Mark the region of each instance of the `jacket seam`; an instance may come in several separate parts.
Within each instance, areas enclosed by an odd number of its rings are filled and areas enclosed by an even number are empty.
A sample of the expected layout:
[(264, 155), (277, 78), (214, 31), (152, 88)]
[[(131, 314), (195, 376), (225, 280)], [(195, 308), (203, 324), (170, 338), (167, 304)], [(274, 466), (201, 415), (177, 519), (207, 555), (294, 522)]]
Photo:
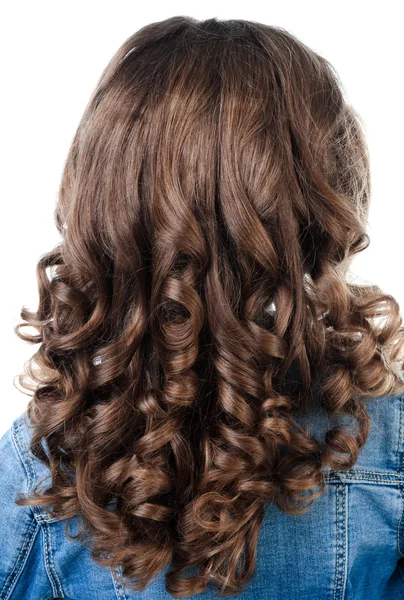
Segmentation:
[(404, 482), (404, 474), (399, 474), (391, 472), (373, 471), (369, 471), (358, 469), (354, 469), (349, 471), (331, 472), (324, 472), (324, 479), (330, 483), (352, 482), (361, 482), (366, 481), (370, 483), (379, 484), (379, 483), (386, 484), (399, 485)]
[(400, 481), (384, 480), (380, 479), (378, 480), (374, 480), (366, 478), (353, 478), (355, 477), (345, 479), (336, 477), (325, 481), (330, 485), (338, 485), (342, 482), (345, 484), (368, 484), (377, 486), (378, 485), (397, 487), (399, 489), (402, 482)]
[[(122, 584), (119, 580), (122, 579), (122, 567), (119, 566), (114, 569), (110, 567), (110, 571), (111, 575), (116, 595), (116, 597), (120, 600), (127, 600), (127, 599), (124, 588)], [(114, 574), (116, 575), (117, 579), (115, 578)]]
[[(404, 460), (404, 453), (402, 449), (403, 441), (403, 415), (404, 393), (400, 397), (400, 423), (398, 444), (397, 453), (397, 469), (400, 474), (403, 472)], [(400, 556), (404, 557), (404, 548), (401, 547), (401, 540), (404, 539), (404, 485), (399, 485), (400, 496), (402, 507), (401, 514), (397, 526), (397, 548)]]
[(397, 530), (397, 546), (400, 556), (404, 557), (404, 547), (402, 550), (401, 545), (401, 537), (404, 536), (404, 500), (403, 487), (401, 484), (399, 487), (400, 494), (400, 498), (402, 503), (402, 509), (400, 517), (398, 521)]
[(52, 591), (55, 596), (64, 598), (65, 596), (60, 578), (59, 577), (56, 570), (53, 558), (52, 547), (51, 533), (50, 529), (49, 524), (45, 524), (41, 526), (43, 534), (44, 544), (44, 554), (45, 566), (48, 576), (50, 582), (52, 587)]
[(346, 471), (330, 471), (330, 474), (338, 473), (350, 475), (348, 474), (356, 474), (356, 473), (369, 475), (386, 476), (390, 476), (396, 478), (404, 477), (404, 473), (403, 475), (393, 472), (385, 471), (371, 471), (364, 469), (357, 469), (353, 468), (353, 469)]
[(403, 413), (404, 393), (399, 398), (399, 404), (400, 408), (399, 415), (399, 432), (397, 450), (396, 456), (397, 472), (402, 475), (402, 452), (403, 430)]
[(34, 543), (39, 530), (39, 526), (31, 515), (31, 521), (27, 529), (23, 542), (13, 566), (0, 592), (0, 598), (3, 600), (7, 600), (10, 596), (17, 582), (19, 577), (23, 570)]
[(336, 493), (336, 555), (335, 559), (336, 563), (335, 571), (333, 600), (342, 600), (345, 596), (347, 574), (348, 542), (348, 522), (347, 499), (348, 489), (346, 485), (342, 483), (337, 486)]

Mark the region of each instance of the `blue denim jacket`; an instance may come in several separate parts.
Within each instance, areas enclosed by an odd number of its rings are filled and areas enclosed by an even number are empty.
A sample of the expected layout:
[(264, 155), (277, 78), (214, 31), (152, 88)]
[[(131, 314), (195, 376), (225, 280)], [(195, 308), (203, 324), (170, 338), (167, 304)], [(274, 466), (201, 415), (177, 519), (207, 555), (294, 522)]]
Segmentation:
[[(259, 539), (256, 572), (238, 598), (245, 600), (404, 600), (404, 393), (393, 396), (368, 400), (368, 410), (371, 417), (370, 434), (353, 469), (346, 472), (326, 471), (327, 484), (325, 493), (315, 501), (307, 513), (295, 516), (287, 515), (268, 502)], [(40, 507), (18, 507), (12, 500), (18, 492), (27, 492), (39, 480), (47, 477), (46, 468), (29, 451), (30, 431), (23, 412), (0, 440), (0, 600), (47, 600), (53, 598), (64, 598), (72, 600), (169, 600), (173, 597), (165, 591), (164, 578), (165, 572), (142, 592), (133, 592), (118, 582), (120, 573), (95, 563), (86, 548), (79, 541), (69, 541), (64, 534), (64, 521), (55, 521)], [(327, 417), (319, 411), (312, 415), (312, 432), (319, 437), (327, 431)], [(203, 593), (192, 597), (201, 600), (220, 598), (212, 587)]]

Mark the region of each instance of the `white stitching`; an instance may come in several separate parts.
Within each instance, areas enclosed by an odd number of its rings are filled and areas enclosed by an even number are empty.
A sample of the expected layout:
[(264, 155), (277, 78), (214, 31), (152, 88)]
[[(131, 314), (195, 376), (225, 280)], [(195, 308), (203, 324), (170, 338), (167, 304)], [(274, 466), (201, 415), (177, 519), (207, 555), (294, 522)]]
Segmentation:
[(59, 590), (57, 590), (58, 594), (60, 590), (61, 597), (65, 597), (62, 584), (57, 572), (54, 561), (53, 557), (51, 532), (49, 524), (45, 524), (47, 525), (44, 525), (44, 529), (46, 528), (47, 530), (49, 542), (49, 546), (47, 549), (49, 553), (49, 557), (50, 567), (52, 571), (52, 577), (55, 577), (59, 586)]
[(388, 484), (399, 485), (404, 482), (404, 473), (400, 474), (389, 472), (376, 472), (357, 469), (358, 470), (352, 469), (353, 470), (336, 472), (336, 471), (323, 472), (324, 479), (330, 483), (337, 481), (338, 482), (342, 481), (346, 483), (354, 481), (367, 481), (374, 484)]
[[(334, 591), (333, 598), (336, 600), (338, 592), (338, 600), (342, 600), (345, 594), (346, 584), (347, 556), (347, 533), (346, 488), (346, 484), (339, 484), (336, 489), (336, 552), (335, 561), (336, 565), (334, 583)], [(342, 497), (340, 500), (340, 492), (342, 492)]]
[(403, 555), (404, 557), (404, 553), (401, 549), (401, 524), (403, 520), (404, 516), (404, 501), (403, 488), (400, 484), (399, 488), (400, 494), (400, 498), (402, 501), (402, 511), (400, 517), (398, 521), (397, 530), (397, 543), (398, 551), (402, 557)]
[(352, 473), (359, 473), (375, 475), (387, 476), (397, 478), (403, 478), (404, 480), (404, 473), (403, 475), (397, 474), (399, 473), (384, 471), (386, 472), (380, 471), (370, 471), (362, 469), (350, 469), (352, 470), (344, 471), (332, 471), (328, 472), (332, 475), (336, 473), (343, 475), (349, 474)]
[(121, 600), (127, 600), (127, 599), (124, 588), (120, 581), (116, 580), (114, 576), (114, 570), (120, 580), (122, 577), (121, 572), (122, 568), (118, 567), (117, 568), (113, 570), (114, 569), (110, 568), (110, 572), (112, 577), (114, 587), (117, 597)]
[(336, 546), (335, 565), (334, 588), (333, 600), (336, 600), (337, 587), (338, 583), (338, 564), (339, 560), (338, 553), (338, 533), (339, 511), (339, 493), (340, 485), (337, 485), (336, 488)]
[(341, 600), (345, 597), (346, 589), (347, 578), (348, 564), (348, 545), (349, 541), (348, 534), (348, 486), (344, 484), (343, 491), (343, 516), (345, 521), (344, 540), (344, 561), (343, 582), (341, 590)]
[(49, 560), (48, 544), (47, 540), (49, 533), (48, 528), (49, 527), (45, 526), (41, 528), (43, 532), (44, 545), (44, 549), (45, 567), (52, 587), (52, 591), (55, 597), (58, 593), (56, 584), (54, 580), (52, 571), (50, 567)]
[(397, 450), (397, 460), (396, 462), (397, 466), (397, 470), (400, 474), (401, 470), (400, 459), (399, 460), (400, 454), (402, 440), (403, 422), (402, 414), (403, 412), (403, 401), (404, 395), (401, 395), (399, 399), (400, 404), (400, 408), (399, 429), (398, 443)]
[[(404, 498), (403, 487), (401, 484), (399, 487), (400, 494), (400, 498), (402, 503), (402, 511), (399, 519), (397, 525), (397, 548), (400, 555), (404, 557), (404, 552), (401, 548), (401, 533), (402, 525), (404, 517)], [(400, 425), (398, 445), (397, 452), (397, 469), (401, 474), (402, 470), (402, 464), (399, 460), (402, 446), (403, 422), (402, 415), (403, 410), (404, 394), (400, 396)], [(401, 460), (404, 461), (404, 452)]]
[(352, 477), (344, 479), (342, 478), (332, 477), (334, 478), (327, 478), (327, 482), (330, 484), (339, 483), (349, 484), (350, 483), (362, 483), (364, 482), (375, 485), (382, 484), (387, 485), (391, 485), (399, 487), (400, 482), (392, 480), (378, 479), (372, 479), (364, 477), (363, 478), (359, 477)]

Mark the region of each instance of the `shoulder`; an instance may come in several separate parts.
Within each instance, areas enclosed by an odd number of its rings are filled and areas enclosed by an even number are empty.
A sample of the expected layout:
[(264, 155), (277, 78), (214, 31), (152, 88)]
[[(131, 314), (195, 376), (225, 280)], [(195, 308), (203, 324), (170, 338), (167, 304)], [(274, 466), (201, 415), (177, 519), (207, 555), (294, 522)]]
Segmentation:
[(15, 501), (18, 497), (23, 497), (29, 490), (29, 480), (20, 451), (18, 436), (18, 418), (3, 435), (0, 439), (0, 548), (1, 555), (0, 568), (0, 598), (12, 598), (17, 594), (25, 567), (32, 558), (34, 548), (39, 540), (39, 525), (36, 520), (34, 512), (31, 507), (18, 505)]
[[(115, 579), (113, 571), (105, 566), (97, 564), (92, 558), (88, 547), (76, 540), (67, 539), (65, 532), (65, 520), (53, 519), (41, 506), (21, 506), (15, 503), (15, 498), (40, 487), (51, 485), (50, 471), (30, 450), (33, 429), (25, 412), (15, 419), (0, 441), (0, 599), (9, 600), (38, 600), (38, 598), (62, 597), (77, 598), (95, 598), (99, 600), (125, 597), (123, 589)], [(72, 523), (80, 529), (84, 525), (77, 514)]]
[(1, 554), (0, 569), (0, 598), (10, 600), (24, 597), (27, 600), (54, 596), (46, 571), (44, 537), (41, 533), (41, 521), (42, 511), (40, 507), (23, 506), (16, 504), (16, 499), (26, 495), (37, 480), (38, 469), (33, 468), (35, 456), (30, 456), (29, 443), (31, 431), (24, 413), (15, 419), (9, 428), (0, 439), (0, 550)]
[[(24, 495), (30, 492), (39, 485), (40, 487), (49, 485), (51, 481), (50, 473), (46, 465), (37, 459), (30, 449), (30, 445), (33, 429), (25, 410), (14, 420), (9, 428), (0, 439), (0, 501), (2, 508), (8, 511), (4, 503), (13, 502), (17, 495)], [(40, 517), (45, 511), (39, 507), (31, 507), (36, 517)]]
[(15, 419), (10, 427), (3, 435), (0, 440), (0, 450), (1, 468), (0, 472), (1, 500), (4, 501), (6, 489), (4, 488), (13, 484), (18, 485), (24, 492), (27, 491), (28, 483), (27, 473), (24, 467), (23, 457), (21, 453), (20, 432), (20, 423), (23, 416), (21, 415)]

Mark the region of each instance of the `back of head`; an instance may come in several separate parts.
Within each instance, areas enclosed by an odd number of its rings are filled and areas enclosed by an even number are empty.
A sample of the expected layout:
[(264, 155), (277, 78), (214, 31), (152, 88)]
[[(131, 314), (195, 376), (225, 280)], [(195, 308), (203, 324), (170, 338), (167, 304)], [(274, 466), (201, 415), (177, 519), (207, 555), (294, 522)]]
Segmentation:
[[(121, 46), (107, 66), (83, 114), (65, 164), (55, 216), (63, 241), (38, 261), (40, 303), (37, 312), (21, 311), (22, 319), (39, 330), (39, 336), (17, 335), (41, 346), (32, 359), (38, 368), (29, 372), (38, 384), (28, 408), (35, 430), (31, 448), (51, 468), (53, 487), (25, 503), (52, 505), (52, 514), (68, 518), (80, 513), (94, 541), (94, 557), (109, 554), (141, 588), (171, 560), (166, 589), (175, 597), (199, 593), (212, 581), (229, 594), (238, 592), (254, 572), (256, 545), (265, 503), (271, 499), (287, 512), (305, 511), (324, 490), (321, 468), (350, 469), (370, 430), (365, 398), (403, 391), (403, 329), (397, 301), (375, 285), (358, 285), (346, 280), (352, 256), (368, 246), (367, 220), (370, 197), (369, 159), (360, 118), (345, 99), (337, 74), (326, 60), (282, 28), (244, 20), (197, 19), (177, 16), (142, 27)], [(293, 415), (315, 403), (331, 414), (348, 413), (358, 421), (356, 433), (336, 426), (321, 444), (299, 427)], [(183, 579), (181, 573), (190, 565), (200, 569), (195, 577)], [(47, 439), (49, 457), (37, 446), (41, 437)]]

